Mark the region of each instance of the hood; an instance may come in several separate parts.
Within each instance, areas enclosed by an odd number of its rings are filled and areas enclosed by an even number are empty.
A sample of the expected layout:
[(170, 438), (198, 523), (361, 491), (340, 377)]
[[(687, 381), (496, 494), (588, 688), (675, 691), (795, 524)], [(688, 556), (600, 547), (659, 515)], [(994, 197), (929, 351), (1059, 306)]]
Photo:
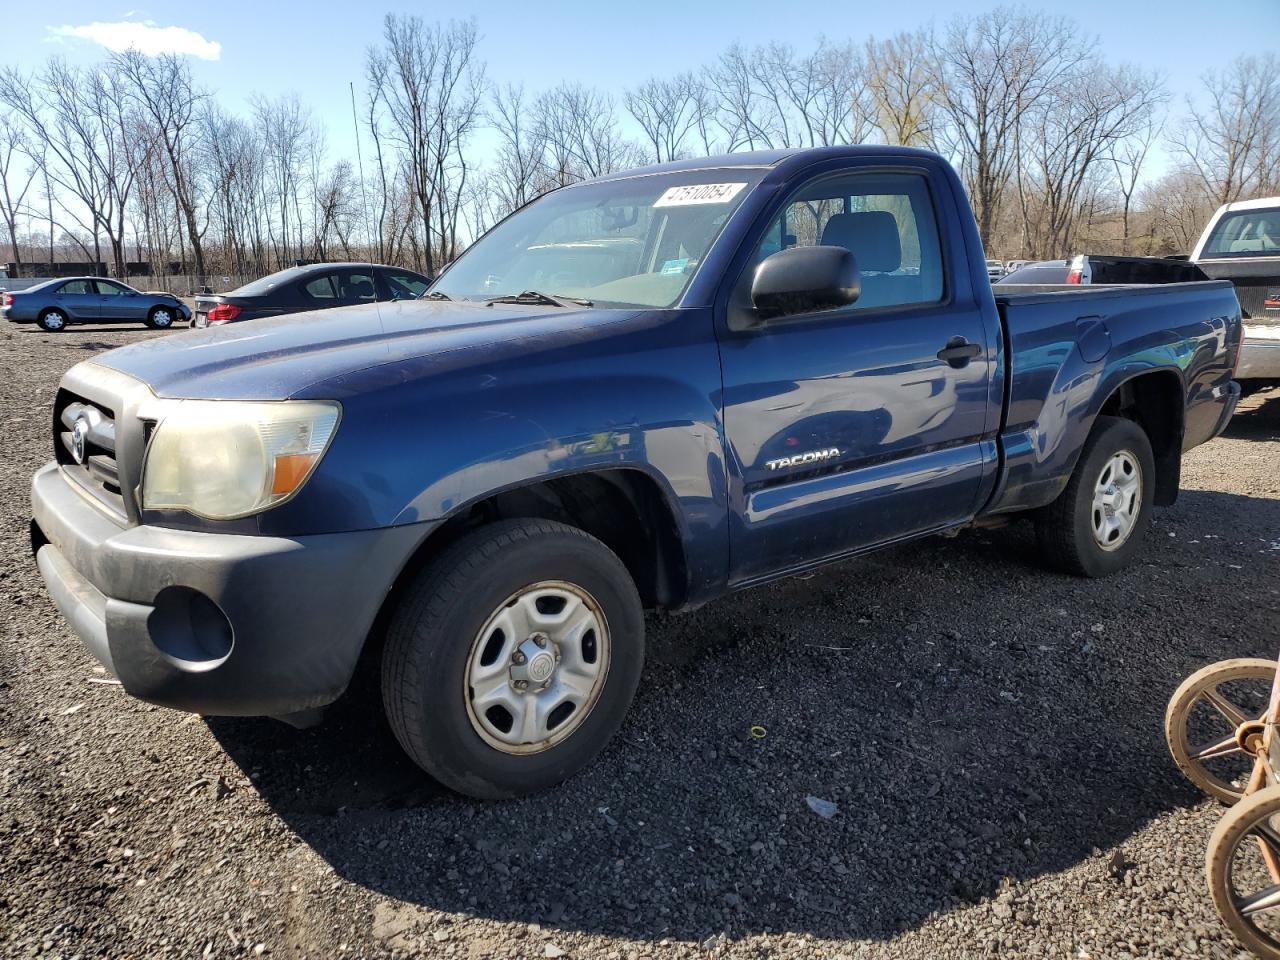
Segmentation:
[(285, 399), (300, 395), (310, 387), (330, 383), (341, 393), (359, 390), (359, 372), (431, 356), (457, 355), (471, 365), (512, 351), (595, 338), (605, 329), (634, 316), (624, 311), (420, 301), (406, 301), (362, 305), (275, 317), (186, 332), (131, 344), (90, 360), (146, 382), (157, 396), (192, 399)]

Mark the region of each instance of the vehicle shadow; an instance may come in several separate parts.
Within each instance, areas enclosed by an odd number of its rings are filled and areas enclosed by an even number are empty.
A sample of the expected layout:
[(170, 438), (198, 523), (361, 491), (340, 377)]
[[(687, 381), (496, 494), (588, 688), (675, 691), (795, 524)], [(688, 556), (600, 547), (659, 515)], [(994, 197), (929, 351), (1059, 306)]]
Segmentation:
[(1230, 438), (1256, 440), (1280, 440), (1280, 388), (1271, 388), (1242, 399), (1236, 411), (1222, 435)]
[[(719, 601), (687, 615), (650, 619), (650, 656), (636, 704), (619, 737), (585, 773), (547, 794), (508, 803), (478, 803), (439, 790), (401, 755), (366, 684), (335, 706), (323, 727), (298, 732), (267, 721), (209, 719), (210, 729), (280, 817), (343, 877), (382, 894), (435, 909), (612, 935), (699, 940), (716, 933), (807, 932), (822, 937), (890, 938), (936, 914), (996, 893), (1003, 881), (1063, 870), (1123, 841), (1160, 814), (1201, 799), (1169, 761), (1162, 734), (1163, 706), (1177, 684), (1200, 665), (1233, 655), (1275, 656), (1279, 551), (1258, 549), (1263, 530), (1280, 538), (1280, 501), (1189, 490), (1150, 532), (1143, 559), (1117, 578), (1091, 582), (1048, 573), (1036, 565), (1035, 543), (1025, 524), (923, 542)], [(834, 818), (824, 820), (806, 805), (809, 795), (839, 804)]]

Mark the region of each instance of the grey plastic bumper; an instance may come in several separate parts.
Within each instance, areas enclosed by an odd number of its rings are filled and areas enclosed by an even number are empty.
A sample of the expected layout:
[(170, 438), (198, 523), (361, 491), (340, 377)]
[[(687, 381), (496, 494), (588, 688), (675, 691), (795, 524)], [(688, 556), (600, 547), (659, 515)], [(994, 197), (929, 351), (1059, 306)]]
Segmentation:
[(279, 716), (316, 708), (335, 700), (347, 686), (366, 637), (392, 583), (433, 524), (416, 524), (378, 530), (304, 537), (293, 539), (191, 532), (148, 526), (124, 526), (84, 496), (54, 463), (37, 472), (32, 487), (33, 516), (38, 532), (37, 564), (57, 607), (91, 653), (119, 679), (127, 692), (149, 702), (205, 714)]

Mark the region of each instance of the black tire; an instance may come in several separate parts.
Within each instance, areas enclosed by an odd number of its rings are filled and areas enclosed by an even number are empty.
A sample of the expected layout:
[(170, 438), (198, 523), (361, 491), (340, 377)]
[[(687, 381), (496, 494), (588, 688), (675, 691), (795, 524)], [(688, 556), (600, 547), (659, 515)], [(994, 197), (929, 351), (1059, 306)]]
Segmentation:
[[(451, 545), (414, 578), (391, 615), (382, 662), (382, 695), (389, 722), (405, 752), (423, 769), (451, 790), (482, 799), (503, 799), (537, 792), (563, 782), (591, 762), (618, 730), (634, 696), (643, 665), (644, 629), (642, 606), (633, 581), (621, 561), (598, 540), (577, 528), (544, 519), (502, 521), (482, 528)], [(589, 593), (606, 619), (609, 638), (608, 669), (593, 705), (567, 737), (536, 753), (514, 754), (495, 748), (479, 734), (470, 716), (467, 672), (474, 641), (492, 614), (524, 587), (547, 580), (563, 581)]]
[(37, 324), (46, 331), (56, 333), (65, 331), (70, 321), (69, 317), (62, 311), (54, 309), (49, 309), (40, 314), (37, 320)]
[[(1151, 522), (1155, 482), (1155, 466), (1149, 438), (1141, 427), (1131, 420), (1099, 416), (1086, 442), (1068, 486), (1054, 502), (1037, 513), (1035, 523), (1040, 550), (1047, 564), (1064, 572), (1091, 578), (1107, 576), (1121, 570), (1131, 562)], [(1093, 529), (1093, 490), (1105, 466), (1112, 457), (1123, 451), (1129, 452), (1139, 464), (1141, 496), (1135, 522), (1120, 546), (1105, 550), (1095, 539)]]
[(149, 328), (160, 330), (172, 328), (176, 318), (176, 309), (164, 306), (155, 306), (150, 312), (145, 323)]

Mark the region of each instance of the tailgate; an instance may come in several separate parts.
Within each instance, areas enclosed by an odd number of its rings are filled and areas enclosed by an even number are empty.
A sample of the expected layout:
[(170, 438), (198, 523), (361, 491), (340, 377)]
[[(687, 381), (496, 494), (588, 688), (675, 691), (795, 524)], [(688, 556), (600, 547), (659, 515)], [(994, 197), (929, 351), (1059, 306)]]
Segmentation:
[(1247, 327), (1257, 325), (1267, 328), (1280, 321), (1280, 257), (1267, 256), (1232, 259), (1203, 260), (1198, 264), (1210, 278), (1230, 280), (1235, 287)]

